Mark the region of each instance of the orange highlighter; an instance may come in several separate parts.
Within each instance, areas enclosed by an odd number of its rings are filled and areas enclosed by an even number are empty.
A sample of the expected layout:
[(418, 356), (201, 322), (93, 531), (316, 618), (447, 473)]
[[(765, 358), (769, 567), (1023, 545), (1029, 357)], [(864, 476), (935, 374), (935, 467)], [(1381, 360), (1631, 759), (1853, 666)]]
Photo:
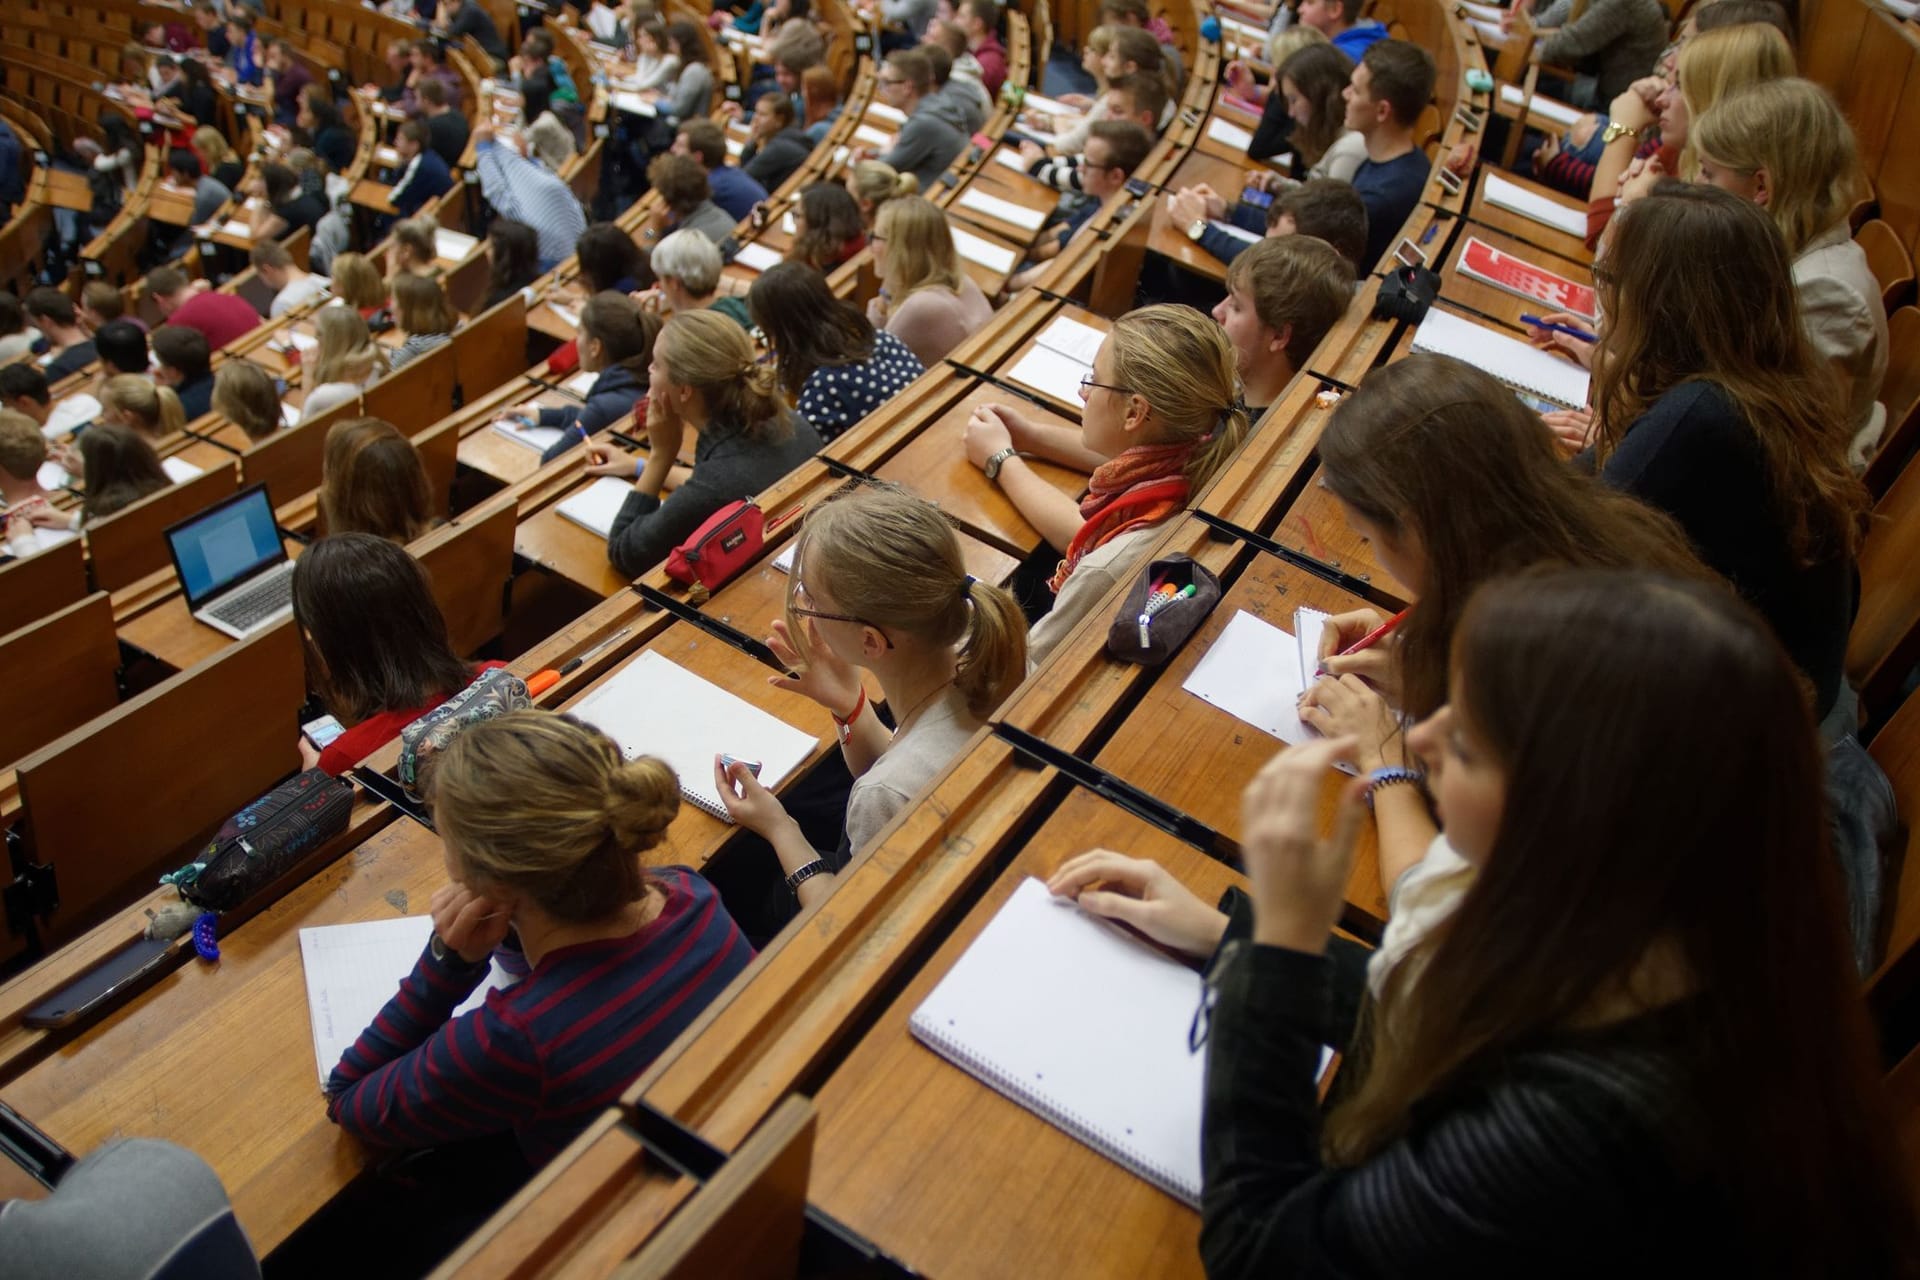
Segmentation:
[(609, 647), (628, 633), (631, 628), (622, 628), (603, 641), (557, 668), (546, 668), (529, 675), (526, 682), (529, 695), (536, 697), (555, 686), (561, 678), (580, 668), (584, 663)]

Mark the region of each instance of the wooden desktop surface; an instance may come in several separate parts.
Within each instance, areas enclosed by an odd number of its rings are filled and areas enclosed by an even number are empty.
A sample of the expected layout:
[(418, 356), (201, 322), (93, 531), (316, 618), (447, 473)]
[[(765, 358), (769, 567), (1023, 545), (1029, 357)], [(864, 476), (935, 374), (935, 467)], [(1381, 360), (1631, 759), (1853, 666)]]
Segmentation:
[[(1482, 185), (1475, 193), (1468, 212), (1469, 221), (1512, 236), (1521, 241), (1576, 263), (1591, 264), (1594, 254), (1587, 248), (1583, 237), (1571, 235), (1490, 203), (1484, 195), (1484, 175), (1497, 172), (1489, 165), (1483, 172)], [(1585, 216), (1585, 204), (1536, 182), (1507, 171), (1497, 171), (1500, 178), (1569, 209), (1575, 209)]]
[(1166, 186), (1170, 194), (1156, 202), (1151, 217), (1148, 248), (1187, 270), (1223, 286), (1226, 278), (1226, 264), (1188, 237), (1185, 228), (1172, 225), (1170, 212), (1171, 194), (1183, 188), (1207, 185), (1228, 203), (1228, 217), (1244, 186), (1247, 171), (1244, 165), (1198, 150), (1188, 154), (1175, 169)]

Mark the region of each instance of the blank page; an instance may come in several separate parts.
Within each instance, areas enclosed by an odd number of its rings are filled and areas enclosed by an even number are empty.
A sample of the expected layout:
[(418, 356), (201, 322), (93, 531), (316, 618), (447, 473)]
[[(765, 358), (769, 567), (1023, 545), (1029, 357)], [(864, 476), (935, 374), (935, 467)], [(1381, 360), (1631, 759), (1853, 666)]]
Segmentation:
[(1043, 212), (980, 191), (969, 189), (958, 198), (959, 205), (1029, 231), (1038, 231), (1043, 224), (1046, 216)]
[(674, 769), (686, 799), (722, 820), (730, 821), (713, 783), (714, 756), (724, 754), (761, 763), (760, 782), (775, 790), (811, 755), (817, 739), (655, 652), (646, 650), (569, 712), (613, 736), (628, 760), (644, 755), (657, 757)]
[(1549, 198), (1528, 190), (1489, 172), (1481, 193), (1489, 203), (1583, 240), (1587, 232), (1587, 218), (1584, 210), (1567, 207)]
[(605, 538), (611, 535), (614, 521), (625, 502), (627, 495), (634, 491), (630, 482), (616, 477), (602, 476), (586, 489), (558, 504), (557, 510), (561, 516)]
[(765, 271), (782, 262), (781, 254), (769, 247), (758, 243), (749, 243), (741, 246), (736, 254), (734, 261), (738, 264), (756, 271)]
[(493, 430), (505, 438), (528, 448), (544, 452), (560, 441), (566, 429), (557, 427), (523, 426), (508, 420), (493, 422)]
[(43, 435), (50, 440), (72, 432), (96, 419), (103, 409), (99, 400), (90, 394), (76, 393), (62, 398), (54, 407), (43, 427)]
[(1435, 307), (1428, 312), (1415, 331), (1413, 350), (1449, 356), (1480, 369), (1514, 389), (1524, 391), (1570, 408), (1586, 405), (1591, 375), (1578, 365), (1499, 332)]
[(1243, 721), (1289, 744), (1302, 744), (1316, 736), (1299, 718), (1297, 702), (1304, 689), (1302, 647), (1293, 635), (1242, 609), (1232, 618), (1185, 681), (1182, 688)]
[(1008, 380), (1048, 394), (1069, 405), (1078, 403), (1081, 379), (1092, 374), (1091, 366), (1044, 346), (1036, 345), (1003, 374)]
[(1200, 974), (1048, 892), (1040, 880), (1027, 878), (912, 1016), (909, 1024), (914, 1036), (1002, 1093), (1195, 1208), (1201, 1192), (1200, 1135), (1205, 1056), (1189, 1049), (1189, 1032), (1203, 991)]
[(1011, 272), (1017, 263), (1017, 254), (1013, 250), (1005, 248), (955, 227), (950, 227), (956, 250), (960, 257), (984, 266), (993, 271), (1003, 273)]
[(1530, 111), (1542, 117), (1570, 127), (1579, 121), (1581, 113), (1578, 109), (1555, 99), (1538, 95), (1529, 100), (1518, 86), (1503, 84), (1500, 88), (1502, 102), (1518, 108), (1524, 101)]
[[(432, 917), (422, 915), (343, 925), (300, 929), (300, 942), (320, 1085), (323, 1089), (341, 1057), (398, 991), (401, 982), (411, 973), (432, 932)], [(496, 961), (486, 981), (454, 1011), (457, 1016), (479, 1007), (490, 990), (506, 988), (511, 983)]]

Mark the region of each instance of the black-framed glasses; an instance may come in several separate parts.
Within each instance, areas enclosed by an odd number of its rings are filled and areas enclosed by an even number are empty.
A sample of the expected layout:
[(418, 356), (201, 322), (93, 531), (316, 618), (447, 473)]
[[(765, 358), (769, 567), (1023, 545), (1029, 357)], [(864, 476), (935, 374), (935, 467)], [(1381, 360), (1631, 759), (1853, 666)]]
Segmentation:
[(1083, 400), (1088, 397), (1089, 388), (1098, 388), (1111, 390), (1118, 394), (1127, 395), (1132, 394), (1132, 389), (1096, 381), (1090, 374), (1080, 380), (1079, 387), (1080, 395)]
[(882, 626), (855, 615), (822, 611), (803, 606), (798, 602), (803, 599), (812, 604), (811, 597), (807, 592), (802, 581), (796, 577), (792, 582), (787, 606), (789, 611), (796, 616), (827, 620), (846, 621), (873, 628), (881, 635), (889, 650), (895, 645)]

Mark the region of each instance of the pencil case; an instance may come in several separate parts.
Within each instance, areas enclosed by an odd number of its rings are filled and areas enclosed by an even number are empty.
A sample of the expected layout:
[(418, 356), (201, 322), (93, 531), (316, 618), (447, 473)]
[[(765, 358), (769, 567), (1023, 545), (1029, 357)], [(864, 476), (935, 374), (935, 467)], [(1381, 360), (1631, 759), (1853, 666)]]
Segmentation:
[(1149, 667), (1161, 666), (1173, 656), (1202, 623), (1221, 598), (1221, 586), (1215, 574), (1182, 553), (1153, 560), (1136, 579), (1110, 625), (1106, 648), (1109, 655), (1119, 660)]

